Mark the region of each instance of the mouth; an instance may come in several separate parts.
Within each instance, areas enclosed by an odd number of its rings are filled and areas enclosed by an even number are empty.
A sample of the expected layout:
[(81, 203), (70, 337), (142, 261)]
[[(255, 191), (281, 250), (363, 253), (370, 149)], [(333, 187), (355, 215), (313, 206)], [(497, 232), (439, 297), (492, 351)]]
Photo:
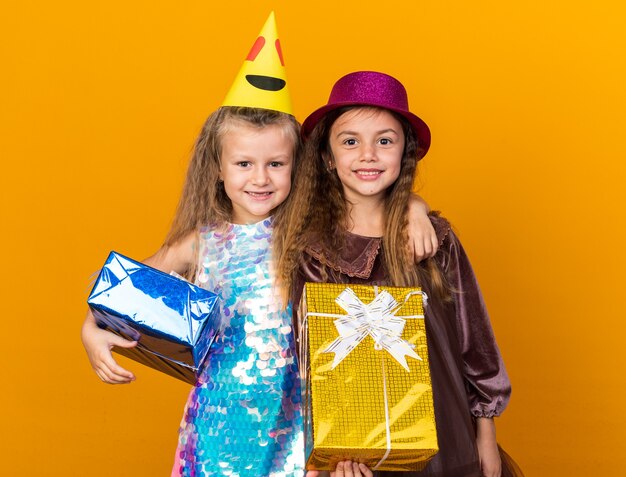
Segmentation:
[(246, 191), (246, 194), (250, 196), (252, 199), (261, 201), (266, 200), (272, 196), (273, 192), (262, 192)]
[(353, 171), (354, 174), (359, 178), (365, 180), (374, 180), (378, 178), (384, 171), (377, 169), (358, 169)]
[(246, 80), (253, 86), (259, 89), (269, 91), (278, 91), (284, 88), (287, 82), (282, 79), (268, 76), (258, 75), (246, 75)]

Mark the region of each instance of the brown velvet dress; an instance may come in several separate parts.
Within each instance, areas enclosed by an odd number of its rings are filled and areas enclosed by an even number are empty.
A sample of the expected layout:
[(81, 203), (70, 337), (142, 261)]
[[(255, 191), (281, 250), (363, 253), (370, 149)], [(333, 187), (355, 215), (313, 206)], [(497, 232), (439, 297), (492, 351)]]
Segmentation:
[[(492, 417), (500, 415), (509, 401), (511, 386), (492, 329), (479, 287), (466, 254), (446, 219), (431, 216), (441, 247), (434, 258), (453, 289), (453, 302), (441, 303), (434, 299), (427, 283), (421, 286), (430, 298), (427, 303), (425, 314), (437, 432), (440, 450), (422, 472), (379, 472), (378, 476), (480, 477), (481, 473), (476, 445), (474, 418), (479, 417)], [(328, 262), (326, 282), (372, 285), (393, 285), (389, 280), (381, 254), (381, 239), (348, 234), (346, 244), (333, 262)], [(321, 282), (323, 278), (321, 261), (322, 251), (320, 244), (311, 244), (307, 249), (298, 274), (293, 304), (299, 303), (305, 282)], [(522, 474), (506, 454), (501, 453), (503, 462), (503, 477)], [(294, 329), (300, 329), (294, 313)]]

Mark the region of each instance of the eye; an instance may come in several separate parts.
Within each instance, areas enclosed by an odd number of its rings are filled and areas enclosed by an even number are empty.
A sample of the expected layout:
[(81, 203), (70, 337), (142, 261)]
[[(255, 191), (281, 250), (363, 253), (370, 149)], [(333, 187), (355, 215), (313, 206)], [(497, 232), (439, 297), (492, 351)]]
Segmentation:
[(237, 166), (244, 168), (247, 168), (251, 166), (251, 165), (250, 161), (241, 161), (237, 163)]
[(283, 166), (284, 164), (283, 162), (277, 161), (273, 161), (269, 163), (269, 166), (273, 168), (277, 168)]
[(392, 140), (389, 138), (382, 138), (378, 140), (381, 145), (390, 145), (392, 144)]
[(357, 144), (357, 143), (356, 139), (352, 138), (348, 138), (343, 141), (342, 144), (349, 146), (353, 146)]

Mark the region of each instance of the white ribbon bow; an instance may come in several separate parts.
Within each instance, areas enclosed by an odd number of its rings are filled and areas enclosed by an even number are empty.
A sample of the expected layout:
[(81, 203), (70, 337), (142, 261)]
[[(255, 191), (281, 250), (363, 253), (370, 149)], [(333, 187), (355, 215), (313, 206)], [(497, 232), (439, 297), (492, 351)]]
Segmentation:
[[(399, 308), (398, 303), (389, 292), (383, 291), (375, 297), (371, 303), (366, 304), (361, 301), (351, 288), (346, 288), (335, 300), (338, 305), (346, 311), (348, 315), (334, 315), (339, 317), (334, 322), (339, 335), (323, 353), (336, 353), (331, 368), (333, 369), (368, 335), (372, 337), (375, 343), (375, 350), (386, 349), (397, 362), (410, 372), (405, 356), (423, 360), (414, 350), (415, 346), (401, 338), (407, 317), (396, 317), (395, 314)], [(423, 318), (422, 314), (410, 318)]]

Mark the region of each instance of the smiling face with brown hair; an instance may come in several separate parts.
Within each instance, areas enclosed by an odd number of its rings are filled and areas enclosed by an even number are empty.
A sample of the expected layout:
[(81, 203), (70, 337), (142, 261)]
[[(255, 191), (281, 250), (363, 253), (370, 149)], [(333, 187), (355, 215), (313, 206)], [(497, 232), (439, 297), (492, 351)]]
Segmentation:
[(342, 114), (332, 125), (329, 136), (329, 143), (332, 155), (331, 161), (342, 184), (346, 199), (353, 204), (368, 199), (384, 200), (386, 191), (399, 177), (405, 141), (402, 125), (389, 111), (373, 108), (356, 108)]

